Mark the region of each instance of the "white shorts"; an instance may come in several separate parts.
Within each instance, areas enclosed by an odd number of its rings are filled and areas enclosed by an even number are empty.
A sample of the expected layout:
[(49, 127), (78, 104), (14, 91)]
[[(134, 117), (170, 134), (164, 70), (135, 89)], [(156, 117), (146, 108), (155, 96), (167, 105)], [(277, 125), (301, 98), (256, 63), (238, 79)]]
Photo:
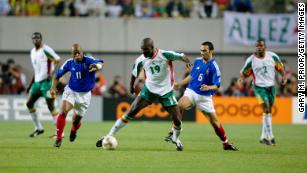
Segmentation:
[(67, 84), (67, 86), (65, 88), (62, 98), (62, 100), (66, 100), (67, 101), (73, 105), (73, 109), (75, 113), (79, 116), (83, 117), (85, 114), (87, 110), (90, 103), (91, 97), (91, 91), (87, 92), (76, 92), (70, 89)]
[(212, 96), (206, 96), (200, 95), (196, 93), (192, 90), (188, 88), (187, 88), (184, 93), (184, 96), (188, 97), (192, 103), (194, 107), (195, 105), (202, 111), (206, 112), (211, 113), (215, 112), (215, 109), (213, 103)]

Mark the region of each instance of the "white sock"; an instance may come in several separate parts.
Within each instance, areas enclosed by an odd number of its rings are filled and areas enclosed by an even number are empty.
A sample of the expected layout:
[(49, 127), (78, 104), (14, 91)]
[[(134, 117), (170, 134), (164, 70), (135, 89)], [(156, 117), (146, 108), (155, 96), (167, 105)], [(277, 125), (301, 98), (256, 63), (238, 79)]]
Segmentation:
[(39, 120), (38, 116), (37, 116), (36, 112), (32, 112), (31, 114), (30, 112), (33, 121), (36, 129), (41, 130), (43, 130), (43, 127)]
[(271, 135), (272, 131), (270, 120), (270, 114), (266, 114), (264, 115), (264, 119), (265, 125), (264, 123), (265, 127), (265, 138), (269, 140), (271, 139)]
[(270, 114), (268, 114), (268, 119), (269, 133), (269, 139), (273, 139), (274, 137), (272, 127), (272, 115)]
[(172, 129), (173, 133), (172, 140), (176, 142), (179, 138), (180, 132), (181, 134), (181, 129), (177, 129), (173, 127)]
[(112, 127), (108, 134), (106, 135), (109, 136), (113, 136), (123, 127), (128, 123), (124, 122), (121, 118), (119, 118)]
[(263, 115), (262, 118), (262, 131), (260, 140), (264, 139), (265, 137), (266, 139), (266, 126), (265, 115)]
[(57, 118), (58, 116), (57, 115), (53, 116), (52, 114), (52, 122), (55, 127), (56, 127)]

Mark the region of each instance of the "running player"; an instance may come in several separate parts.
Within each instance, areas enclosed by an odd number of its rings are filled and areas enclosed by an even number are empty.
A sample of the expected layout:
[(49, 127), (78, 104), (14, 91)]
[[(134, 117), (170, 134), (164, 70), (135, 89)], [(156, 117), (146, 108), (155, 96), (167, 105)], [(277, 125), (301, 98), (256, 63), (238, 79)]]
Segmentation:
[(69, 83), (65, 88), (62, 98), (61, 110), (58, 116), (56, 126), (57, 126), (56, 139), (54, 147), (60, 147), (62, 142), (62, 135), (66, 122), (66, 117), (69, 111), (73, 109), (73, 120), (69, 139), (72, 143), (75, 140), (77, 132), (81, 125), (81, 119), (85, 114), (87, 110), (90, 103), (91, 95), (91, 91), (95, 84), (95, 71), (101, 69), (103, 65), (103, 60), (98, 60), (90, 56), (83, 55), (83, 50), (79, 44), (74, 44), (72, 47), (72, 54), (73, 58), (68, 59), (62, 66), (58, 71), (53, 81), (51, 90), (51, 94), (54, 96), (56, 93), (56, 87), (60, 79), (65, 73), (69, 72), (71, 73)]
[(250, 56), (249, 56), (240, 72), (240, 77), (238, 81), (240, 83), (242, 83), (244, 79), (250, 76), (253, 76), (253, 81), (254, 85), (253, 88), (258, 101), (262, 106), (263, 113), (262, 124), (262, 131), (260, 139), (260, 143), (271, 145), (275, 145), (276, 143), (273, 133), (272, 128), (272, 107), (274, 103), (275, 97), (275, 71), (278, 71), (282, 76), (282, 85), (285, 85), (287, 81), (286, 75), (285, 74), (283, 65), (278, 55), (272, 52), (266, 50), (266, 44), (264, 39), (258, 39), (256, 43), (256, 52)]
[[(174, 60), (180, 60), (184, 62), (188, 65), (190, 62), (188, 58), (182, 53), (178, 53), (171, 51), (166, 51), (156, 48), (155, 50), (153, 40), (150, 38), (145, 38), (142, 42), (141, 48), (143, 53), (140, 57), (137, 58), (132, 73), (134, 77), (133, 84), (136, 77), (137, 78), (142, 68), (145, 72), (146, 79), (145, 80), (145, 84), (140, 93), (133, 102), (129, 111), (117, 120), (107, 135), (108, 136), (112, 136), (116, 134), (119, 130), (127, 124), (129, 120), (132, 120), (139, 111), (145, 107), (151, 104), (157, 99), (169, 113), (171, 115), (173, 122), (173, 129), (172, 127), (173, 135), (170, 140), (176, 145), (176, 149), (179, 151), (183, 150), (183, 146), (179, 138), (180, 133), (181, 129), (181, 123), (179, 109), (177, 105), (177, 101), (174, 95), (173, 89), (174, 79), (174, 74), (172, 62)], [(104, 137), (103, 137), (96, 142), (96, 147), (101, 147)], [(133, 85), (132, 83), (130, 90), (132, 92), (134, 92)]]
[[(214, 129), (216, 134), (222, 142), (224, 150), (233, 150), (235, 151), (239, 149), (232, 144), (231, 144), (228, 139), (222, 125), (218, 120), (214, 106), (213, 102), (212, 97), (219, 88), (221, 81), (221, 73), (214, 57), (213, 56), (214, 46), (211, 42), (207, 41), (202, 43), (200, 49), (201, 57), (196, 58), (192, 69), (190, 74), (184, 79), (178, 83), (175, 84), (175, 89), (178, 89), (188, 84), (188, 86), (184, 93), (184, 96), (180, 98), (179, 103), (179, 107), (182, 114), (184, 110), (187, 110), (196, 105), (205, 116), (208, 117), (210, 123)], [(171, 131), (168, 136), (164, 140), (169, 141), (171, 136), (173, 135)]]
[(30, 96), (26, 104), (28, 109), (30, 113), (35, 126), (34, 131), (30, 135), (30, 137), (34, 137), (43, 133), (44, 133), (44, 129), (40, 121), (35, 108), (34, 104), (40, 97), (44, 97), (47, 104), (49, 110), (51, 114), (54, 125), (56, 124), (56, 118), (57, 112), (54, 105), (54, 98), (51, 97), (50, 92), (52, 77), (58, 68), (59, 67), (60, 57), (56, 54), (54, 50), (47, 45), (42, 43), (42, 34), (38, 32), (32, 33), (32, 40), (35, 47), (32, 48), (30, 56), (34, 71), (34, 75), (30, 84), (26, 91), (30, 94)]

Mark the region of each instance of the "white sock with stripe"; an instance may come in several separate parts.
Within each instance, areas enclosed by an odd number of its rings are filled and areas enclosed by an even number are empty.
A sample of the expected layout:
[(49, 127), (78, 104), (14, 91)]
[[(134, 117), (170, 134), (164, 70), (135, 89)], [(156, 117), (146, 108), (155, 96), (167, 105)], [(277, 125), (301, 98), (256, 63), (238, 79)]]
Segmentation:
[(123, 127), (128, 123), (126, 122), (125, 122), (120, 118), (119, 118), (112, 127), (108, 134), (106, 135), (109, 136), (113, 136)]
[(272, 126), (272, 117), (271, 113), (269, 114), (267, 114), (268, 120), (268, 128), (269, 126), (268, 130), (269, 128), (268, 133), (269, 133), (268, 136), (269, 134), (269, 139), (273, 139), (274, 138)]
[(43, 127), (39, 120), (38, 116), (36, 112), (31, 112), (33, 113), (30, 113), (34, 124), (36, 129), (41, 130), (43, 130)]
[(181, 129), (176, 129), (174, 126), (172, 129), (173, 133), (172, 140), (176, 142), (178, 139), (181, 132)]
[(266, 127), (265, 114), (262, 116), (262, 131), (260, 139), (261, 140), (265, 138), (266, 138), (266, 130), (267, 132)]

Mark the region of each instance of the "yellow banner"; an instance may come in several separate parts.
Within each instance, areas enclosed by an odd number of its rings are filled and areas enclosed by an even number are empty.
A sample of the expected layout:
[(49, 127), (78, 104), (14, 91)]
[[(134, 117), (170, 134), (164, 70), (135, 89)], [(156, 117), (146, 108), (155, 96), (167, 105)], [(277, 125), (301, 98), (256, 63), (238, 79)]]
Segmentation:
[[(258, 103), (256, 97), (214, 97), (213, 99), (216, 111), (218, 118), (221, 123), (238, 124), (258, 124), (262, 123), (262, 107)], [(276, 98), (275, 103), (272, 110), (272, 120), (273, 124), (291, 124), (292, 104), (292, 98)], [(208, 123), (207, 118), (197, 109), (196, 118), (196, 122), (201, 123)]]

